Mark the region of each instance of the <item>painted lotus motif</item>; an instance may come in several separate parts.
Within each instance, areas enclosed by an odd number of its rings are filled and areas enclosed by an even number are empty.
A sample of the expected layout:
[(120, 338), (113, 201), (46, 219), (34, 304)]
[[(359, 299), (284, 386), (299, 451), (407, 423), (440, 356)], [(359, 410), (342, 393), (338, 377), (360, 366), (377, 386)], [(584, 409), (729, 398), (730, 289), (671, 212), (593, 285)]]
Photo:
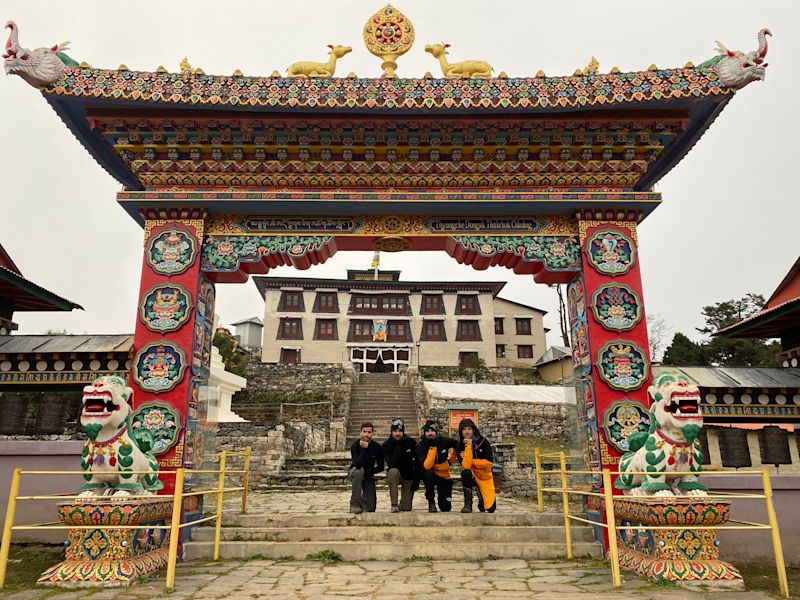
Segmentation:
[(162, 332), (168, 332), (177, 330), (188, 320), (190, 312), (190, 298), (188, 293), (182, 286), (165, 284), (154, 287), (146, 293), (140, 307), (141, 320), (151, 331)]
[(147, 261), (156, 272), (165, 275), (172, 275), (181, 273), (187, 270), (195, 260), (197, 252), (197, 247), (195, 239), (188, 231), (178, 228), (164, 230), (150, 238), (147, 245), (146, 253)]
[(592, 308), (595, 319), (606, 329), (617, 331), (624, 331), (632, 329), (641, 319), (642, 314), (640, 297), (628, 286), (618, 284), (603, 285), (592, 296)]
[(625, 400), (620, 400), (610, 405), (606, 411), (603, 421), (603, 426), (608, 442), (621, 452), (627, 452), (629, 448), (629, 437), (636, 433), (649, 431), (650, 425), (650, 413), (641, 403)]
[(131, 428), (133, 436), (137, 438), (142, 436), (147, 437), (151, 444), (152, 451), (155, 455), (162, 454), (171, 448), (177, 441), (181, 425), (181, 420), (179, 415), (173, 407), (159, 402), (150, 402), (140, 406), (131, 419)]
[(137, 353), (134, 364), (134, 378), (143, 390), (157, 393), (170, 390), (176, 386), (183, 377), (186, 366), (185, 356), (180, 348), (170, 343), (165, 342), (151, 344), (145, 347)]
[(613, 388), (623, 390), (637, 389), (643, 385), (647, 377), (649, 369), (649, 362), (644, 352), (633, 343), (619, 340), (605, 344), (599, 353), (597, 362), (600, 377)]
[(635, 260), (634, 242), (622, 232), (614, 230), (602, 230), (595, 233), (587, 240), (587, 251), (589, 262), (598, 272), (609, 275), (617, 275), (626, 273), (633, 267)]

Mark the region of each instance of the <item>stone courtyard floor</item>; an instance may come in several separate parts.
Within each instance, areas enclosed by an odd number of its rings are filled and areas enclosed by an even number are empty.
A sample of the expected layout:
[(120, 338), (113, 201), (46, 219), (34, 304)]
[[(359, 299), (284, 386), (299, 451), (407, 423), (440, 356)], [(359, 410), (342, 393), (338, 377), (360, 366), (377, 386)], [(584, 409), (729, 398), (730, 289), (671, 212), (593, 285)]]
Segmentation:
[[(623, 586), (619, 589), (612, 588), (609, 564), (598, 560), (548, 561), (509, 559), (482, 560), (473, 562), (420, 559), (393, 562), (383, 561), (340, 562), (331, 564), (308, 560), (271, 560), (257, 557), (249, 560), (203, 561), (179, 563), (173, 592), (166, 595), (164, 571), (154, 574), (146, 581), (127, 589), (88, 588), (77, 590), (34, 587), (35, 575), (21, 585), (14, 573), (24, 559), (9, 564), (9, 582), (16, 581), (16, 591), (10, 590), (0, 596), (16, 600), (48, 598), (101, 600), (107, 598), (146, 599), (164, 597), (179, 599), (246, 599), (259, 598), (296, 599), (421, 600), (546, 599), (569, 600), (638, 599), (657, 600), (765, 600), (776, 597), (762, 591), (718, 592), (707, 588), (685, 589), (671, 584), (657, 583), (623, 572)], [(320, 514), (340, 509), (346, 515), (348, 494), (342, 490), (284, 493), (252, 493), (247, 512), (254, 514), (270, 512)], [(510, 512), (529, 512), (535, 510), (533, 499), (517, 499), (500, 496), (497, 507)], [(240, 503), (239, 497), (226, 500), (226, 506), (235, 511)], [(379, 497), (378, 511), (389, 511), (388, 499)]]

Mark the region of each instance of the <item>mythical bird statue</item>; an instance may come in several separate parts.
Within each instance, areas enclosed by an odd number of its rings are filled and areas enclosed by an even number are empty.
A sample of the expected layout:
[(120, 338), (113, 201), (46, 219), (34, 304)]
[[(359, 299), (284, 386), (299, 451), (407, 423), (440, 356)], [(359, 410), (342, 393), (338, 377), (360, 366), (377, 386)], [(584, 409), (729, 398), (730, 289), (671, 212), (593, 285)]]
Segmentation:
[(68, 49), (69, 42), (63, 42), (48, 48), (42, 47), (32, 50), (19, 46), (18, 26), (12, 21), (8, 21), (4, 26), (10, 29), (10, 34), (5, 46), (4, 61), (5, 73), (18, 75), (32, 86), (39, 88), (50, 85), (58, 81), (63, 76), (65, 67), (77, 67), (78, 63), (66, 55), (64, 51)]
[(764, 60), (768, 50), (767, 36), (772, 36), (772, 32), (768, 28), (763, 28), (758, 33), (758, 49), (750, 52), (734, 51), (728, 50), (721, 42), (717, 41), (717, 48), (718, 56), (700, 65), (700, 67), (712, 67), (717, 73), (722, 84), (735, 89), (740, 89), (753, 81), (761, 81), (765, 79), (765, 70), (768, 65)]
[[(697, 481), (697, 474), (702, 471), (702, 453), (698, 436), (704, 422), (699, 407), (700, 395), (699, 388), (681, 374), (668, 372), (657, 375), (648, 390), (651, 401), (651, 431), (633, 434), (629, 439), (630, 451), (624, 454), (619, 465), (620, 475), (614, 485), (627, 495), (640, 496), (673, 496), (677, 495), (706, 496), (706, 487)], [(648, 473), (643, 475), (627, 473)]]

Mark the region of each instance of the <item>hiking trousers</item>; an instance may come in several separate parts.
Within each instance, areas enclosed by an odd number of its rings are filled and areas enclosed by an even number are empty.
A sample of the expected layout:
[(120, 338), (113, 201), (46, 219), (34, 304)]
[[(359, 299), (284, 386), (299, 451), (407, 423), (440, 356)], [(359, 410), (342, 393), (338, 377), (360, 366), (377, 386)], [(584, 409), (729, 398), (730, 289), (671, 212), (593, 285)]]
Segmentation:
[[(414, 480), (402, 479), (399, 469), (391, 468), (387, 470), (387, 481), (389, 492), (391, 505), (399, 505), (400, 511), (412, 511), (413, 493), (411, 489)], [(399, 491), (400, 500), (398, 504), (398, 493)]]
[(437, 475), (431, 470), (425, 470), (423, 473), (423, 479), (425, 487), (425, 496), (428, 501), (438, 500), (437, 503), (440, 511), (445, 512), (449, 512), (452, 507), (452, 493), (453, 483), (451, 479), (446, 479)]
[(375, 478), (366, 476), (362, 467), (358, 469), (353, 469), (351, 477), (352, 489), (350, 505), (360, 507), (366, 512), (375, 512), (377, 503)]

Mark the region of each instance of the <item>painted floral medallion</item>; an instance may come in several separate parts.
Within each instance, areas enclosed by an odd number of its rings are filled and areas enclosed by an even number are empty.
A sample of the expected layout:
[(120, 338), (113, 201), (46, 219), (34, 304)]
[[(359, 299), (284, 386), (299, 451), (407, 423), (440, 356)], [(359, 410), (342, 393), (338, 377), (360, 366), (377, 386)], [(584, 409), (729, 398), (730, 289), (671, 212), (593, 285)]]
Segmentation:
[(131, 428), (133, 436), (137, 439), (145, 438), (150, 442), (151, 452), (157, 455), (162, 454), (174, 446), (177, 441), (180, 430), (181, 422), (180, 416), (172, 406), (159, 402), (149, 402), (140, 406), (132, 417)]
[(647, 379), (649, 368), (649, 362), (644, 352), (636, 345), (631, 342), (617, 340), (604, 345), (598, 353), (597, 362), (600, 377), (612, 388), (622, 390), (630, 390), (637, 389), (643, 385)]
[(633, 241), (622, 232), (614, 230), (602, 230), (594, 233), (587, 241), (587, 253), (589, 262), (598, 272), (608, 275), (619, 275), (628, 272), (633, 266), (635, 262), (635, 254)]
[(595, 291), (592, 297), (592, 310), (595, 318), (604, 328), (614, 331), (626, 331), (631, 329), (641, 320), (642, 312), (642, 304), (638, 295), (630, 287), (619, 284), (608, 284), (602, 286)]
[(177, 330), (189, 319), (190, 311), (190, 297), (186, 289), (178, 285), (162, 284), (153, 288), (146, 293), (140, 308), (140, 318), (147, 328), (152, 331), (164, 333)]
[(649, 431), (651, 415), (644, 406), (637, 402), (624, 399), (611, 404), (605, 412), (603, 426), (606, 436), (606, 440), (622, 453), (629, 451), (629, 437), (636, 433)]
[(136, 354), (133, 371), (134, 379), (143, 390), (157, 393), (167, 391), (173, 388), (182, 380), (186, 366), (186, 360), (183, 351), (172, 343), (166, 342), (148, 344)]
[(193, 236), (186, 230), (179, 228), (171, 228), (151, 237), (146, 246), (146, 258), (151, 267), (158, 273), (166, 275), (175, 275), (186, 271), (195, 261), (197, 254), (197, 245)]

